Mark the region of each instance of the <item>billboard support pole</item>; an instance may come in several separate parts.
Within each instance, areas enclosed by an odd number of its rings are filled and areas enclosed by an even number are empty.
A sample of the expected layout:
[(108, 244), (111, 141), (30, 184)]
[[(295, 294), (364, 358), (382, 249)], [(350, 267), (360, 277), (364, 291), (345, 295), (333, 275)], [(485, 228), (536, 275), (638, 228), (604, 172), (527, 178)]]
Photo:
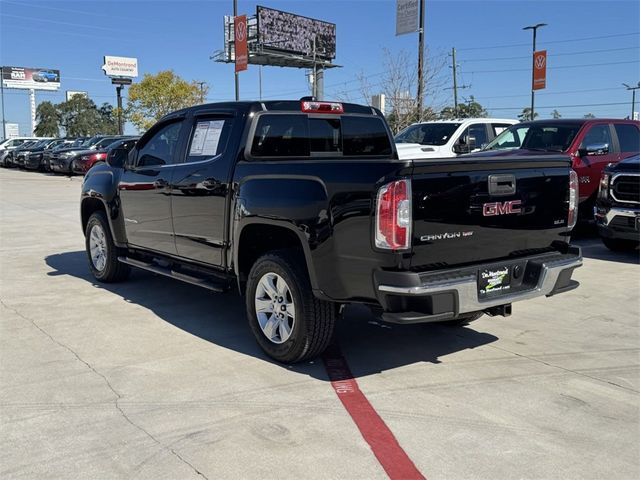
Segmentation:
[(117, 113), (118, 133), (119, 135), (123, 135), (122, 111), (122, 97), (121, 92), (124, 87), (123, 85), (117, 85), (116, 87), (117, 101), (117, 107), (118, 111)]
[(30, 135), (33, 136), (36, 128), (36, 106), (35, 93), (35, 89), (30, 89), (29, 92), (30, 103), (31, 119), (31, 131)]
[(5, 67), (0, 66), (0, 86), (2, 105), (2, 136), (3, 140), (6, 139), (6, 132), (5, 111), (4, 87), (4, 73), (3, 68)]
[(418, 121), (422, 121), (423, 109), (423, 72), (424, 50), (424, 16), (425, 2), (424, 0), (420, 0), (419, 24), (418, 69), (417, 103), (418, 117)]
[[(239, 96), (239, 72), (235, 71), (234, 73), (235, 87), (235, 101), (239, 101), (240, 97)], [(233, 10), (234, 20), (236, 16), (237, 18), (237, 0), (233, 0)], [(234, 32), (234, 37), (235, 35), (235, 30)], [(234, 49), (235, 47), (235, 42), (234, 44)]]
[(324, 71), (322, 67), (316, 67), (316, 73), (315, 77), (316, 92), (317, 100), (324, 100)]

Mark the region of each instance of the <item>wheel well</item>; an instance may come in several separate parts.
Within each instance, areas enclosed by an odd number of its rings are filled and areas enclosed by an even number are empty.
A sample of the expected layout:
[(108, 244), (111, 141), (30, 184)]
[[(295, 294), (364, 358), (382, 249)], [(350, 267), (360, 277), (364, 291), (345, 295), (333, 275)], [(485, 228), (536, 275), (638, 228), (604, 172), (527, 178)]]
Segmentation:
[[(239, 280), (243, 284), (256, 260), (263, 255), (271, 251), (286, 249), (296, 250), (304, 259), (302, 245), (300, 240), (294, 232), (288, 228), (261, 224), (247, 225), (242, 231), (238, 244), (238, 262)], [(303, 259), (303, 263), (306, 270), (306, 264)]]
[(102, 211), (106, 213), (105, 205), (99, 200), (95, 198), (87, 198), (82, 202), (81, 207), (81, 215), (82, 229), (85, 233), (88, 221), (90, 217), (94, 212), (98, 211)]

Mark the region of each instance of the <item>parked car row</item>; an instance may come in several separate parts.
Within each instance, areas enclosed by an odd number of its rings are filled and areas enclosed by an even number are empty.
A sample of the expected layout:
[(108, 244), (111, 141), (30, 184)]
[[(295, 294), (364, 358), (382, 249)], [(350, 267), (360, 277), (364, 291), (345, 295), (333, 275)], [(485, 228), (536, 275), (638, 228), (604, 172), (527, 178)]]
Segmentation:
[[(582, 221), (596, 219), (603, 242), (611, 249), (635, 248), (640, 241), (640, 188), (640, 177), (637, 166), (638, 160), (625, 162), (619, 167), (632, 171), (623, 175), (617, 172), (615, 165), (640, 153), (640, 121), (613, 119), (561, 119), (539, 120), (520, 123), (514, 120), (485, 118), (427, 122), (411, 125), (395, 136), (399, 158), (418, 158), (423, 159), (453, 157), (471, 161), (483, 158), (536, 158), (541, 160), (562, 154), (570, 158), (572, 168), (578, 177), (579, 214)], [(613, 214), (605, 210), (615, 203), (615, 208), (624, 210), (625, 214)], [(622, 236), (622, 223), (627, 229)]]
[(126, 136), (113, 136), (98, 135), (90, 138), (36, 139), (29, 139), (6, 150), (0, 158), (0, 167), (13, 167), (50, 172), (70, 174), (85, 174), (94, 164), (105, 161), (110, 148), (116, 145), (122, 148), (131, 148), (138, 137)]

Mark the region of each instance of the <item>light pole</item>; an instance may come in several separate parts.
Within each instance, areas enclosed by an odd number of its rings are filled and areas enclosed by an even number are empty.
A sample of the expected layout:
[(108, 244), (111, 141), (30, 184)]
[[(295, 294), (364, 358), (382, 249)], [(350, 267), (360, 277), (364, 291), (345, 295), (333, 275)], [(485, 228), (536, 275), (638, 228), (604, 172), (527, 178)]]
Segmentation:
[(534, 114), (535, 92), (533, 86), (535, 67), (535, 61), (536, 41), (537, 29), (541, 27), (548, 25), (544, 23), (539, 23), (537, 24), (528, 26), (523, 28), (523, 30), (532, 30), (533, 32), (532, 67), (531, 97), (531, 105), (530, 120), (534, 120)]
[(624, 83), (622, 84), (627, 90), (631, 90), (632, 92), (632, 100), (631, 115), (630, 119), (634, 121), (635, 105), (635, 91), (640, 88), (640, 82), (638, 82), (637, 86), (633, 86), (633, 87)]

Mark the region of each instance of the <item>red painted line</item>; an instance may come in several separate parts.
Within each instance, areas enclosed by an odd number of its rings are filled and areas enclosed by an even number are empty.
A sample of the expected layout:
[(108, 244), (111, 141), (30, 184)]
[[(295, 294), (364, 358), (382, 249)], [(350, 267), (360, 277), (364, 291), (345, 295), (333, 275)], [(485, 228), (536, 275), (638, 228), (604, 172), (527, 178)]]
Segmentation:
[(345, 359), (337, 347), (331, 347), (323, 356), (325, 367), (332, 385), (338, 397), (358, 428), (363, 438), (369, 445), (373, 453), (391, 480), (426, 480), (399, 444), (396, 438), (360, 389), (357, 382), (354, 378)]

